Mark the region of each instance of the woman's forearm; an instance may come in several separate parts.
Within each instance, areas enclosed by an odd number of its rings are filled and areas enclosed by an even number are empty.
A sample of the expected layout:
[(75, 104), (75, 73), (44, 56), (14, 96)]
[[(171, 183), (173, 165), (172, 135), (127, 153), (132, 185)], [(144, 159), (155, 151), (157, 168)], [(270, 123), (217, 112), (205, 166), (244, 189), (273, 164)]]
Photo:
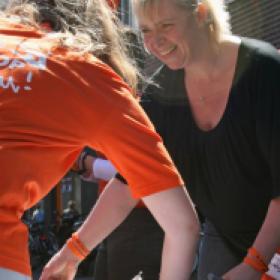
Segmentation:
[(57, 253), (52, 258), (45, 267), (41, 276), (40, 280), (57, 279), (74, 279), (75, 274), (79, 264), (86, 254), (94, 248), (110, 233), (122, 222), (134, 207), (138, 201), (131, 197), (128, 187), (116, 179), (112, 179), (103, 192), (98, 201), (86, 220), (77, 232), (74, 237), (68, 240), (67, 244)]
[(160, 280), (185, 280), (189, 279), (192, 270), (199, 234), (199, 223), (194, 208), (189, 199), (188, 196), (182, 187), (178, 187), (165, 191), (161, 192), (151, 196), (143, 198), (144, 201), (149, 209), (163, 229), (165, 233), (162, 258), (162, 263), (160, 276)]
[(272, 200), (269, 207), (265, 220), (261, 228), (253, 245), (259, 252), (263, 257), (265, 262), (268, 264), (276, 251), (276, 249), (280, 247), (280, 218), (279, 220), (280, 214), (280, 198)]
[(80, 239), (85, 245), (90, 250), (94, 248), (123, 221), (134, 207), (137, 204), (138, 200), (133, 199), (130, 194), (128, 187), (116, 179), (112, 179), (102, 193), (96, 204), (83, 224), (78, 231), (78, 235)]

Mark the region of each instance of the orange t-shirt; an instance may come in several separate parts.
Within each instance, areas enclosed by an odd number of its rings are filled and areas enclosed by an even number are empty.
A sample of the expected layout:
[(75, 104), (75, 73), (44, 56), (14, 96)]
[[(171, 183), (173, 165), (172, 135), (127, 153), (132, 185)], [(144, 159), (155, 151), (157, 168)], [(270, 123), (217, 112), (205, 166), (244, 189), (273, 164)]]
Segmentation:
[(163, 146), (161, 139), (155, 132), (152, 125), (137, 102), (132, 98), (128, 86), (109, 67), (91, 55), (83, 55), (60, 48), (54, 48), (53, 39), (38, 31), (16, 24), (9, 23), (8, 20), (0, 20), (0, 164), (1, 170), (0, 203), (0, 266), (31, 275), (28, 252), (28, 236), (26, 227), (20, 220), (22, 213), (35, 204), (52, 189), (72, 165), (85, 145), (104, 153), (127, 180), (134, 197), (141, 197), (183, 184), (171, 160)]

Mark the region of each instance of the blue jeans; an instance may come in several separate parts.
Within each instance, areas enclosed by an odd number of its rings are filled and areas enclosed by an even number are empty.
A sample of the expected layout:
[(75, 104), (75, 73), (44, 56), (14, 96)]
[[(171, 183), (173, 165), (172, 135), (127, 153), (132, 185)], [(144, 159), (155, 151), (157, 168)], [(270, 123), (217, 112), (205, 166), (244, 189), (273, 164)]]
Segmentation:
[(198, 275), (197, 280), (207, 280), (208, 273), (212, 273), (218, 276), (221, 276), (235, 266), (239, 264), (242, 261), (234, 255), (225, 242), (221, 237), (217, 231), (212, 223), (207, 219), (203, 225), (202, 237), (199, 252)]
[(32, 279), (28, 276), (14, 271), (8, 269), (0, 268), (0, 279), (15, 280), (30, 280)]

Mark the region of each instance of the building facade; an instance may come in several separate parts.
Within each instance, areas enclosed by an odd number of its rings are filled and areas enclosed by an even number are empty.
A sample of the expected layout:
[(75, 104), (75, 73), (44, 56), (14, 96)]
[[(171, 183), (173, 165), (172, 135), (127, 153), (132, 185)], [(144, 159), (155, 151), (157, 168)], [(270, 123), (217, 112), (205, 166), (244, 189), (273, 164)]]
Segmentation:
[(231, 17), (232, 30), (234, 34), (250, 37), (263, 40), (273, 44), (276, 48), (280, 49), (280, 0), (230, 0), (227, 4)]

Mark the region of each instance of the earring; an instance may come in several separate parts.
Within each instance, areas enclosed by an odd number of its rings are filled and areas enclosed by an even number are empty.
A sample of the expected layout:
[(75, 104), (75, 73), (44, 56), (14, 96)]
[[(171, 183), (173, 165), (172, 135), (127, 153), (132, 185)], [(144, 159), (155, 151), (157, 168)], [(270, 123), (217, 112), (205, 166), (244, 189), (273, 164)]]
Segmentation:
[(212, 21), (209, 25), (210, 34), (211, 33), (215, 32), (214, 31), (214, 25)]

